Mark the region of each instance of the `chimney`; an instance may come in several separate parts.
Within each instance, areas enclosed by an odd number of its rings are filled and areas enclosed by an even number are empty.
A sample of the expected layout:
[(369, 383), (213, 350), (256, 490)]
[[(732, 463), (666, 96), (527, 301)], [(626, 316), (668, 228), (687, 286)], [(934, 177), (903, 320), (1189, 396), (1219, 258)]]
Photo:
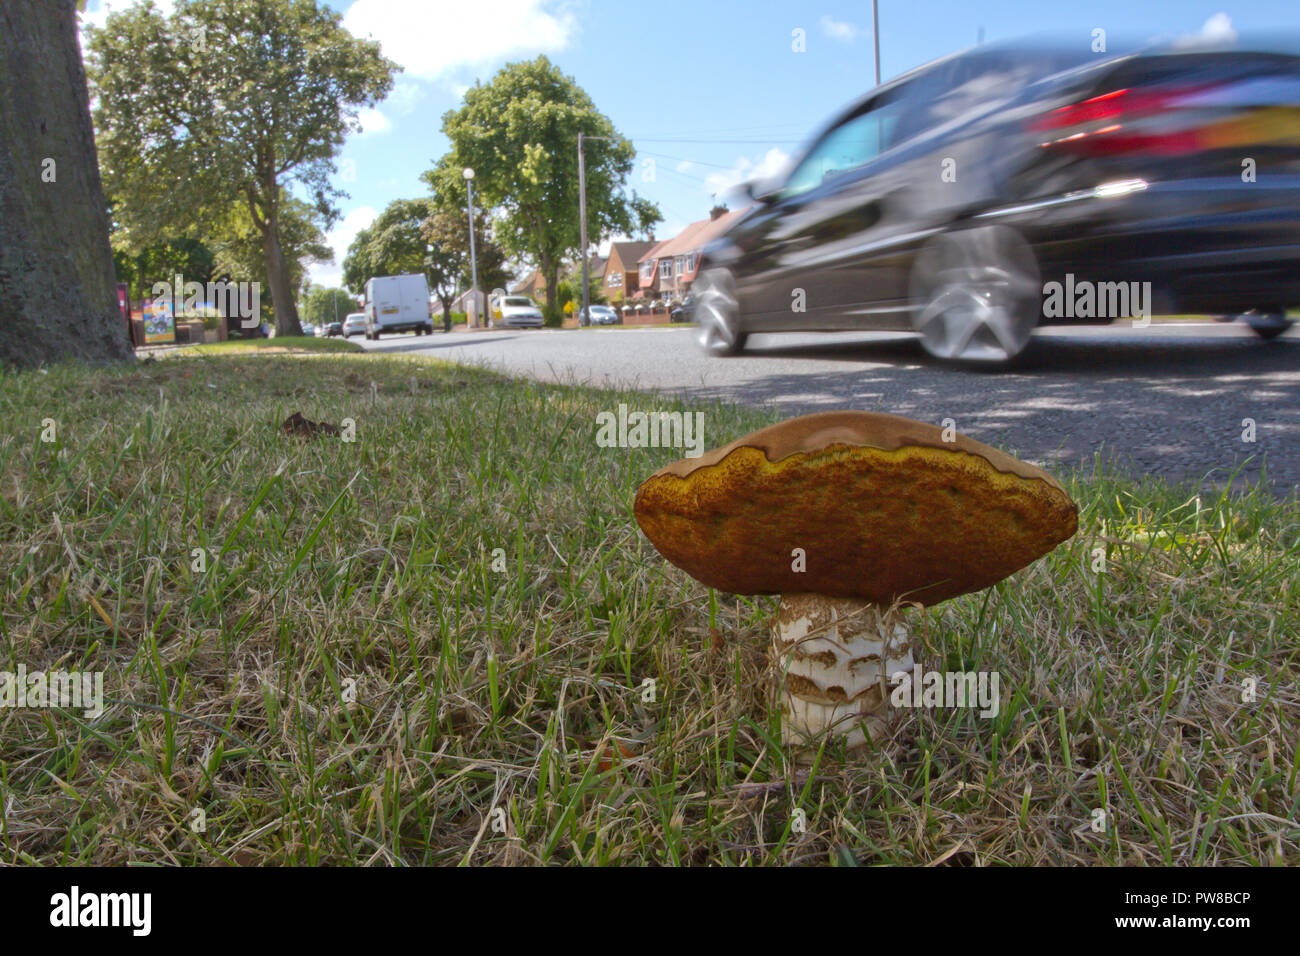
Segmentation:
[(710, 221), (713, 221), (725, 214), (729, 211), (727, 206), (724, 204), (720, 204), (713, 207), (710, 211)]

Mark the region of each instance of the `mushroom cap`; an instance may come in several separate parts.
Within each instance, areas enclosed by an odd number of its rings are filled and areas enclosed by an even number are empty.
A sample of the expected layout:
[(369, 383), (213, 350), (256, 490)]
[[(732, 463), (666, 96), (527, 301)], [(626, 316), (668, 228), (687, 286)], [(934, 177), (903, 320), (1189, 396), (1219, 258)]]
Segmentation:
[[(738, 594), (813, 593), (889, 605), (901, 600), (929, 604), (988, 587), (1054, 549), (1077, 531), (1077, 507), (1061, 486), (1042, 470), (959, 434), (946, 443), (941, 428), (896, 416), (855, 411), (816, 413), (767, 427), (701, 456), (671, 463), (644, 481), (637, 490), (633, 512), (642, 530), (665, 558), (711, 588)], [(806, 568), (799, 572), (794, 549), (802, 549)]]

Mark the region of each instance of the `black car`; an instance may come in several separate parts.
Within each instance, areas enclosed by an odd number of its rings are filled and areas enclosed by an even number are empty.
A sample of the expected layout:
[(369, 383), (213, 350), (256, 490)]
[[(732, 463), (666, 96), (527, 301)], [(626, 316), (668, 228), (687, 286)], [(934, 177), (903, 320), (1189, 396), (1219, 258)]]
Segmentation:
[(1300, 303), (1300, 43), (1181, 45), (1097, 54), (1084, 42), (1069, 48), (1041, 44), (987, 45), (928, 64), (875, 89), (836, 118), (805, 150), (778, 188), (749, 192), (757, 205), (705, 251), (693, 292), (700, 345), (716, 355), (737, 353), (750, 333), (858, 329), (917, 331), (927, 352), (942, 359), (1003, 362), (1021, 353), (1039, 324), (1104, 323), (1125, 316), (1188, 312), (1242, 315), (1265, 338), (1289, 328), (1285, 310)]
[(695, 303), (693, 295), (687, 295), (678, 305), (671, 310), (670, 315), (671, 321), (675, 323), (680, 322), (691, 322)]

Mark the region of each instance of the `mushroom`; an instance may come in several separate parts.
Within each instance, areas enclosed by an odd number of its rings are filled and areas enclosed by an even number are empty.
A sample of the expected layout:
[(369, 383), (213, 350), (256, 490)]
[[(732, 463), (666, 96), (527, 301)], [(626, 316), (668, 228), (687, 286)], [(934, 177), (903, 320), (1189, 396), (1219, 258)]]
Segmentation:
[(782, 594), (773, 634), (772, 655), (782, 675), (779, 692), (784, 742), (797, 748), (828, 732), (854, 746), (879, 737), (886, 727), (890, 677), (913, 669), (908, 605), (928, 606), (991, 586), (1052, 550), (1077, 530), (1077, 508), (1063, 488), (1042, 470), (950, 430), (886, 414), (845, 411), (812, 414), (767, 427), (705, 454), (669, 464), (644, 481), (637, 490), (633, 511), (639, 526), (663, 557), (706, 585), (733, 594)]

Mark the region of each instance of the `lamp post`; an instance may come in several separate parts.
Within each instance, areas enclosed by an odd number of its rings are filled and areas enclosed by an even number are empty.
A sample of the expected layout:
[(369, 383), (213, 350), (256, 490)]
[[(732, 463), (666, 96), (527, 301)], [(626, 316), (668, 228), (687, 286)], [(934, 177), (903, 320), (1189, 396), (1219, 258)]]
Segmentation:
[(586, 136), (581, 130), (578, 135), (578, 164), (580, 203), (580, 236), (582, 263), (582, 310), (579, 315), (579, 325), (589, 324), (589, 272), (585, 180), (585, 163), (583, 147), (584, 139), (607, 140), (611, 137), (595, 136)]
[[(472, 185), (475, 174), (473, 168), (467, 167), (462, 172), (467, 185), (468, 195), (469, 227), (471, 262), (471, 275), (472, 283), (471, 302), (473, 303), (476, 320), (478, 309), (475, 236)], [(476, 323), (469, 327), (478, 327)]]

